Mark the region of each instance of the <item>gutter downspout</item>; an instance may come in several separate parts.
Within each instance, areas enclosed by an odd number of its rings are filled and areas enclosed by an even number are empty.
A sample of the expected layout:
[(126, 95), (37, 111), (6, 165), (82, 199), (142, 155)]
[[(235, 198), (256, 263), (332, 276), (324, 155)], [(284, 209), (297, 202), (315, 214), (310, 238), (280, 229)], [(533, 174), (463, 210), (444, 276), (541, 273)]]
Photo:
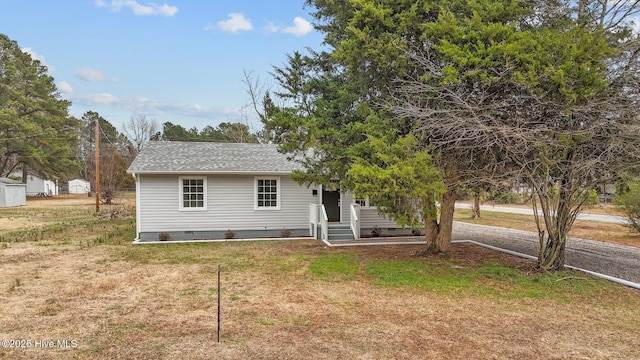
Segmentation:
[(140, 210), (141, 212), (140, 206), (141, 202), (140, 201), (140, 175), (135, 173), (132, 173), (132, 177), (133, 176), (135, 180), (136, 202), (135, 207), (136, 205), (136, 236), (134, 240), (136, 242), (140, 240), (141, 225), (140, 222)]

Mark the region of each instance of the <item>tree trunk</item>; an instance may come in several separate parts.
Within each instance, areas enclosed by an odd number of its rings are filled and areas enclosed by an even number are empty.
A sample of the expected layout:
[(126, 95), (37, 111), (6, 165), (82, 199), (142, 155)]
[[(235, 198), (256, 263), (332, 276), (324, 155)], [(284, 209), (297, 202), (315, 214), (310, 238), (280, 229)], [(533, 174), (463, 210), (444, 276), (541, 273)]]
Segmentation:
[(448, 186), (447, 192), (445, 193), (441, 204), (440, 223), (439, 231), (437, 241), (441, 252), (448, 251), (451, 245), (454, 212), (455, 208), (456, 194), (456, 186)]
[(26, 184), (28, 179), (28, 168), (29, 168), (27, 164), (25, 163), (23, 163), (22, 166), (22, 183)]
[(479, 192), (474, 192), (473, 202), (472, 209), (472, 214), (471, 216), (473, 219), (480, 218), (480, 196)]
[(547, 236), (542, 247), (539, 256), (539, 267), (544, 270), (551, 271), (563, 270), (565, 263), (565, 250), (568, 233), (572, 226), (573, 222), (571, 214), (571, 199), (569, 193), (565, 187), (561, 184), (559, 193), (558, 206), (554, 213), (550, 213), (547, 217)]
[[(574, 182), (573, 173), (570, 166), (562, 175), (558, 184), (558, 196), (555, 209), (551, 206), (549, 197), (544, 198), (539, 195), (545, 218), (545, 222), (547, 233), (547, 238), (543, 239), (544, 233), (539, 231), (542, 240), (539, 257), (539, 268), (549, 271), (554, 271), (563, 270), (565, 263), (565, 251), (567, 238), (568, 234), (572, 227), (576, 217), (583, 202), (575, 198), (575, 194), (578, 190)], [(573, 161), (573, 152), (570, 152), (567, 157), (568, 161)]]
[(103, 204), (107, 205), (111, 205), (113, 197), (114, 197), (115, 191), (111, 189), (107, 189), (102, 192), (102, 194)]
[(557, 234), (549, 234), (544, 248), (539, 257), (539, 265), (540, 269), (548, 271), (554, 271), (563, 270), (565, 263), (565, 253), (567, 234), (555, 233)]
[(438, 210), (436, 204), (435, 197), (432, 193), (428, 199), (425, 203), (425, 208), (423, 211), (424, 216), (425, 234), (425, 238), (427, 245), (426, 253), (439, 253), (440, 249), (437, 244), (440, 231), (440, 226), (437, 219), (438, 215)]
[(427, 247), (427, 252), (432, 253), (439, 253), (448, 251), (450, 249), (452, 236), (453, 220), (457, 190), (457, 185), (456, 170), (453, 165), (449, 164), (445, 168), (445, 174), (446, 192), (443, 196), (440, 209), (440, 222), (437, 221), (437, 209), (435, 205), (435, 198), (429, 202), (429, 208), (425, 212), (430, 215), (425, 219), (425, 224)]
[(425, 238), (427, 245), (426, 253), (439, 253), (440, 249), (438, 245), (438, 240), (440, 231), (440, 227), (436, 219), (430, 220), (425, 220)]

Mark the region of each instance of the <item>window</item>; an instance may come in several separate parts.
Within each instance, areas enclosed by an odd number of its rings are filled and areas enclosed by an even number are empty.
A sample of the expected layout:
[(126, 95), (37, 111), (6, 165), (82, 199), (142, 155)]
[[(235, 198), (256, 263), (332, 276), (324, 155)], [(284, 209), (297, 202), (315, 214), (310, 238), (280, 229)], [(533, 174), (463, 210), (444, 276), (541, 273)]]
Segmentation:
[(279, 178), (255, 178), (255, 209), (265, 209), (280, 210), (280, 183)]
[(180, 210), (206, 210), (206, 177), (180, 177), (180, 195), (181, 199), (180, 206)]
[(354, 201), (354, 203), (358, 204), (362, 207), (366, 206), (367, 202), (367, 199), (365, 198), (356, 198)]
[(367, 198), (356, 198), (354, 199), (354, 203), (356, 203), (360, 205), (362, 207), (376, 207), (376, 205), (370, 201), (369, 197), (365, 197)]

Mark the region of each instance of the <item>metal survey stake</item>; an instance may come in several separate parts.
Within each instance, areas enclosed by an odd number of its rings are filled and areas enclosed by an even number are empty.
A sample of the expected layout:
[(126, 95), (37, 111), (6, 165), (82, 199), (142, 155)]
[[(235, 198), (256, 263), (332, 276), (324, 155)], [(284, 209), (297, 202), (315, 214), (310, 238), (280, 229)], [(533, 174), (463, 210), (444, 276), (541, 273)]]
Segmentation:
[(221, 319), (220, 312), (221, 305), (220, 294), (220, 264), (218, 264), (218, 269), (217, 273), (218, 277), (217, 292), (217, 300), (218, 304), (217, 309), (217, 342), (220, 342), (220, 323)]

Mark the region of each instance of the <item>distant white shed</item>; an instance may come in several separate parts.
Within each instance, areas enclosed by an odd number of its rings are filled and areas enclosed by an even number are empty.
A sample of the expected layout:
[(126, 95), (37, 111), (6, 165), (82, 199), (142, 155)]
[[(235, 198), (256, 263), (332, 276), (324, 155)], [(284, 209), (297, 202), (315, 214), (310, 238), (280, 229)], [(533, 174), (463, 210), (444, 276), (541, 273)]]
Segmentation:
[(21, 206), (26, 205), (26, 191), (27, 185), (17, 181), (7, 178), (0, 178), (0, 208), (7, 207)]
[[(56, 181), (47, 179), (32, 171), (29, 171), (27, 175), (27, 183), (26, 181), (27, 189), (27, 196), (54, 196), (58, 195), (58, 187)], [(9, 176), (13, 178), (22, 178), (22, 169), (12, 172)]]
[(72, 194), (87, 194), (91, 191), (91, 186), (89, 181), (84, 179), (73, 179), (69, 181), (69, 193)]

